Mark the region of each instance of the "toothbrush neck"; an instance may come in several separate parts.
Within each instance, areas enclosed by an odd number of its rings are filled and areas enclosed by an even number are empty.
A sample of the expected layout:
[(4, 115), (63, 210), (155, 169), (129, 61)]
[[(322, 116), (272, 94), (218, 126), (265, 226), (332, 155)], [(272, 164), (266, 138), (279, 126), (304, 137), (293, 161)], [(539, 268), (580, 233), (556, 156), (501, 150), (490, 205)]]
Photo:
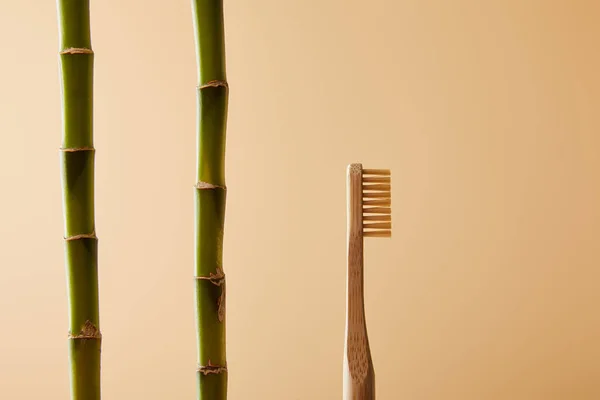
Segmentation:
[(364, 307), (364, 281), (363, 258), (363, 237), (358, 233), (351, 233), (348, 238), (347, 273), (347, 296), (346, 300), (347, 322), (347, 329), (353, 331), (364, 328), (365, 324)]

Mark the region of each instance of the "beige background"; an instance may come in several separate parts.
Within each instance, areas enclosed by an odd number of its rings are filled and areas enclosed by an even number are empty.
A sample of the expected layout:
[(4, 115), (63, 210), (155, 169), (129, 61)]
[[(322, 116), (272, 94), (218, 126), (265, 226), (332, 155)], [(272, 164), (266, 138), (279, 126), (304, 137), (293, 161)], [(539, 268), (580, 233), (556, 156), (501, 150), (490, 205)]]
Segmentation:
[[(371, 240), (367, 246), (367, 309), (379, 400), (590, 400), (600, 398), (600, 116), (600, 23), (600, 4), (596, 1), (470, 1), (226, 0), (227, 57), (231, 95), (227, 158), (228, 200), (224, 259), (228, 280), (228, 350), (231, 399), (324, 400), (341, 398), (345, 262), (345, 166), (352, 161), (393, 170), (394, 238)], [(104, 398), (111, 399), (195, 399), (195, 345), (193, 307), (193, 207), (196, 69), (189, 1), (93, 1), (93, 44), (96, 54), (97, 230), (100, 242)], [(21, 0), (3, 3), (0, 19), (0, 130), (2, 134), (0, 232), (0, 399), (68, 399), (66, 331), (67, 326), (59, 168), (60, 122), (56, 13), (54, 1)]]

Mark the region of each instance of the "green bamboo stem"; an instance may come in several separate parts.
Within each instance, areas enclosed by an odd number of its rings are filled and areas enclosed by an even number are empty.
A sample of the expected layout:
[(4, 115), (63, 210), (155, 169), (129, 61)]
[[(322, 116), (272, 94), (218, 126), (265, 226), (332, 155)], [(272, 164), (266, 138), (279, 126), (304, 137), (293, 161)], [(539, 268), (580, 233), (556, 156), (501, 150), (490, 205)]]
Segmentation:
[(226, 359), (225, 322), (225, 279), (222, 262), (222, 249), (226, 196), (225, 175), (224, 171), (226, 130), (228, 99), (228, 85), (226, 79), (224, 38), (223, 5), (222, 0), (192, 0), (198, 70), (197, 115), (197, 182), (195, 190), (196, 214), (195, 241), (195, 287), (197, 338), (197, 368), (198, 400), (226, 400), (228, 375)]
[(62, 121), (61, 169), (65, 243), (65, 258), (68, 293), (69, 317), (69, 350), (71, 393), (71, 400), (100, 400), (100, 362), (101, 336), (99, 328), (99, 313), (97, 259), (97, 240), (95, 232), (94, 199), (94, 156), (92, 124), (93, 72), (94, 55), (91, 47), (89, 5), (89, 0), (57, 0), (58, 10), (60, 45), (59, 63), (61, 75)]

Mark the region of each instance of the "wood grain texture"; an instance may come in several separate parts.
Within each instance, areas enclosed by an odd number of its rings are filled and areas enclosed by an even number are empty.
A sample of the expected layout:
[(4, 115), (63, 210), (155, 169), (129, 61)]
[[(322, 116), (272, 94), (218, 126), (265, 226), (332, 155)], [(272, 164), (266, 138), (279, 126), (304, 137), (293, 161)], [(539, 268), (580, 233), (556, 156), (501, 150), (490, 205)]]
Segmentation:
[(363, 246), (362, 197), (362, 164), (352, 164), (348, 167), (347, 176), (347, 285), (345, 339), (343, 377), (343, 400), (370, 400), (375, 399), (375, 376), (370, 351), (366, 325), (364, 305)]

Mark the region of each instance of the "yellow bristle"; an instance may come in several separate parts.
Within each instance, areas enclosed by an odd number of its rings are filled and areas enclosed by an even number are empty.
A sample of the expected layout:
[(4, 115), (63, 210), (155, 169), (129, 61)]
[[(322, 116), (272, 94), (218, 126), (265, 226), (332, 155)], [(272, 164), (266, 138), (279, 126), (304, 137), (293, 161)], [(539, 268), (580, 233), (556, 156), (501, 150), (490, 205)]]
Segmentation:
[(385, 222), (381, 223), (377, 222), (378, 223), (373, 223), (363, 224), (363, 229), (391, 229), (391, 222)]
[(363, 214), (391, 214), (391, 208), (385, 207), (372, 207), (368, 208), (363, 208)]
[(391, 189), (391, 185), (389, 184), (363, 184), (363, 192), (366, 191), (390, 191)]
[(368, 237), (391, 237), (391, 230), (392, 226), (391, 219), (391, 171), (388, 169), (362, 169), (362, 189), (363, 221), (363, 236)]
[(383, 215), (379, 214), (381, 215), (363, 215), (363, 221), (382, 222), (392, 221), (391, 220), (391, 215)]
[(366, 237), (391, 237), (391, 230), (381, 230), (379, 231), (367, 231), (363, 232), (363, 236)]
[(362, 171), (362, 175), (391, 175), (391, 170), (387, 169), (363, 169)]
[(363, 183), (391, 183), (391, 177), (364, 177), (363, 175), (363, 180), (362, 178)]
[(367, 193), (363, 193), (363, 199), (374, 198), (391, 198), (391, 192), (387, 191), (389, 192), (377, 192)]
[(363, 206), (391, 206), (391, 199), (379, 199), (377, 200), (363, 200)]

